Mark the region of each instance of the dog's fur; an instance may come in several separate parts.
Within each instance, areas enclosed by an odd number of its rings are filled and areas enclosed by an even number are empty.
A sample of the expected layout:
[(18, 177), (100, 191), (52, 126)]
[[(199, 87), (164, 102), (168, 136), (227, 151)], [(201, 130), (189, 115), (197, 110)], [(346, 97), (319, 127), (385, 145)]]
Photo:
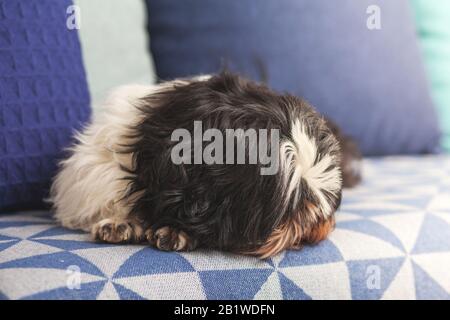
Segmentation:
[[(304, 243), (315, 243), (325, 238), (334, 226), (334, 214), (341, 201), (342, 186), (354, 186), (360, 179), (359, 166), (360, 154), (353, 142), (341, 134), (335, 125), (325, 120), (304, 100), (287, 94), (279, 94), (264, 86), (228, 73), (215, 76), (173, 81), (154, 86), (126, 86), (115, 91), (108, 100), (103, 111), (77, 137), (77, 142), (70, 150), (72, 156), (61, 162), (61, 169), (53, 183), (51, 197), (56, 217), (64, 227), (89, 231), (96, 240), (115, 243), (147, 241), (162, 250), (191, 250), (197, 247), (211, 248), (256, 255), (263, 258), (271, 256), (287, 248), (298, 248)], [(280, 171), (274, 175), (260, 175), (261, 164), (234, 165), (224, 164), (173, 164), (170, 156), (174, 143), (170, 136), (175, 129), (184, 128), (192, 133), (194, 121), (202, 121), (203, 129), (216, 128), (223, 132), (227, 129), (279, 129), (281, 141), (279, 147)]]

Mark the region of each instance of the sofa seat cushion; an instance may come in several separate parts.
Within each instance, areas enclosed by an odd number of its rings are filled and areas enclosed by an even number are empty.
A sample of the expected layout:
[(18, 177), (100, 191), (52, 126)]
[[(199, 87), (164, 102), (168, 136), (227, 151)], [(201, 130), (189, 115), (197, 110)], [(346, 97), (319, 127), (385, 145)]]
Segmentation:
[(345, 192), (341, 208), (337, 215), (337, 226), (329, 239), (315, 246), (306, 246), (302, 251), (287, 251), (267, 260), (212, 251), (198, 251), (187, 253), (169, 253), (138, 245), (119, 246), (93, 243), (85, 233), (65, 229), (56, 225), (48, 212), (32, 212), (0, 216), (0, 295), (6, 299), (309, 299), (450, 299), (450, 157), (427, 157), (383, 158), (364, 161), (365, 180), (361, 186)]

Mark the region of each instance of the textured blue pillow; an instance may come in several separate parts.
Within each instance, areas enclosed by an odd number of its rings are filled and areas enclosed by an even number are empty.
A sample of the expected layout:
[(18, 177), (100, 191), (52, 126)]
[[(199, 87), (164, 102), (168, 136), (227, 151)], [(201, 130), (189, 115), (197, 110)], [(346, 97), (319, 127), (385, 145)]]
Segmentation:
[(62, 155), (62, 150), (70, 141), (73, 131), (90, 117), (89, 96), (78, 38), (76, 30), (69, 30), (66, 25), (66, 10), (73, 2), (68, 0), (0, 0), (0, 210), (38, 208), (43, 206), (42, 198), (47, 194), (52, 176), (55, 172), (57, 159)]
[[(366, 155), (434, 152), (438, 150), (440, 134), (434, 109), (429, 94), (428, 86), (416, 38), (410, 7), (407, 0), (342, 0), (337, 2), (326, 0), (229, 0), (225, 1), (207, 0), (148, 0), (150, 42), (158, 76), (163, 79), (219, 71), (223, 65), (258, 80), (265, 69), (270, 85), (279, 90), (287, 91), (304, 97), (323, 113), (336, 121), (345, 132), (355, 137)], [(381, 10), (381, 30), (368, 30), (366, 23), (371, 14), (366, 13), (369, 5), (378, 5)]]

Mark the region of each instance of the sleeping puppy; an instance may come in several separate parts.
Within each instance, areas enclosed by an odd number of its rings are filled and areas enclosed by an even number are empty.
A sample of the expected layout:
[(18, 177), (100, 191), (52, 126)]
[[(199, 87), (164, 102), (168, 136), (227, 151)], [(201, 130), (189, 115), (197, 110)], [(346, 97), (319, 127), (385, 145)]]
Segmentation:
[[(265, 259), (285, 249), (298, 248), (305, 243), (316, 243), (325, 238), (334, 227), (334, 214), (340, 204), (343, 186), (353, 186), (360, 181), (359, 165), (361, 156), (354, 142), (343, 136), (335, 125), (325, 120), (305, 100), (286, 94), (279, 94), (266, 87), (230, 73), (172, 81), (153, 86), (127, 86), (117, 89), (107, 100), (104, 110), (76, 138), (76, 142), (70, 149), (71, 156), (60, 163), (60, 170), (54, 180), (51, 191), (51, 199), (57, 220), (65, 227), (89, 231), (95, 240), (112, 243), (146, 243), (166, 251), (186, 251), (200, 247), (254, 255)], [(181, 139), (184, 134), (195, 136), (204, 132), (201, 142)], [(261, 133), (256, 141), (251, 141), (252, 133)], [(253, 157), (259, 146), (259, 157)], [(235, 131), (230, 140), (227, 133)], [(267, 155), (275, 162), (269, 164)], [(226, 134), (226, 138), (221, 139), (220, 134)], [(220, 147), (227, 149), (221, 153)]]

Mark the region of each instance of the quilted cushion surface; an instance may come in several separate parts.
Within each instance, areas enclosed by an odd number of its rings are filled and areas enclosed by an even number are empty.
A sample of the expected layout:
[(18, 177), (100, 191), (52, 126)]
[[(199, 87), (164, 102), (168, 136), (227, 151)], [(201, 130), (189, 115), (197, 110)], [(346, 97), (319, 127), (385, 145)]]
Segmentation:
[(32, 208), (36, 209), (43, 206), (42, 199), (47, 194), (51, 178), (55, 171), (57, 160), (61, 157), (63, 148), (69, 144), (73, 130), (78, 128), (90, 117), (89, 97), (78, 37), (76, 29), (68, 28), (66, 23), (70, 15), (66, 13), (72, 2), (68, 0), (1, 0), (0, 5), (0, 210)]

